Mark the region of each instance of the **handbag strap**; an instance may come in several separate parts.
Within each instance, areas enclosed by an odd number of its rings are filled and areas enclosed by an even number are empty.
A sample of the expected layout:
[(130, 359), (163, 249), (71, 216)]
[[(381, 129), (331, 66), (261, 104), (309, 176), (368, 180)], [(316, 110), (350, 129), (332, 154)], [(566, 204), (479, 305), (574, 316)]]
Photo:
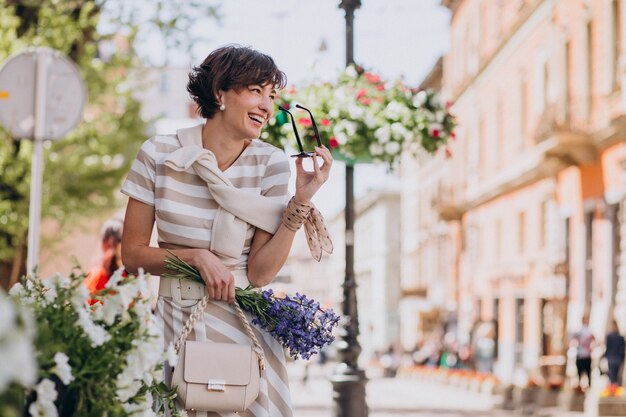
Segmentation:
[[(200, 302), (197, 307), (187, 320), (184, 326), (180, 336), (176, 341), (175, 348), (176, 353), (179, 354), (181, 347), (193, 329), (195, 323), (204, 312), (209, 302), (209, 298), (206, 294)], [(259, 367), (262, 372), (265, 368), (265, 359), (263, 350), (250, 325), (243, 311), (236, 301), (234, 305), (236, 311), (242, 323), (247, 334), (253, 342), (253, 350), (257, 356)]]

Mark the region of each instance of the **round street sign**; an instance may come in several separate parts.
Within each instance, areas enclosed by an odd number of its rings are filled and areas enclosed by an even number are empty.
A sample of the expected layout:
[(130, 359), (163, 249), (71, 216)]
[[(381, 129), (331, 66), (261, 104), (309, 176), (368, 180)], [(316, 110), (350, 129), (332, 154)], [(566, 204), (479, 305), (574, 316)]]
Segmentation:
[[(35, 139), (36, 131), (40, 132), (37, 140), (59, 140), (79, 122), (86, 98), (86, 90), (81, 75), (73, 62), (58, 52), (46, 47), (28, 48), (9, 58), (0, 69), (0, 122), (14, 139)], [(40, 114), (36, 108), (38, 95), (43, 94), (43, 101), (39, 110)], [(36, 128), (37, 119), (43, 125)]]

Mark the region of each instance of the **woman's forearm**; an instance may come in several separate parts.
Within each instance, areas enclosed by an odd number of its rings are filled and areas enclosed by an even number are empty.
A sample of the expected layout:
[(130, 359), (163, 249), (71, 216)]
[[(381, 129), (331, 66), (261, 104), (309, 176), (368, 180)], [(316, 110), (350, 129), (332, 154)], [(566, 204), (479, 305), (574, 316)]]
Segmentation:
[[(166, 249), (144, 246), (134, 246), (130, 248), (122, 249), (122, 259), (126, 270), (131, 273), (136, 273), (141, 268), (146, 272), (155, 275), (161, 275), (165, 273), (172, 273), (172, 271), (166, 268), (165, 259), (169, 255)], [(191, 265), (195, 265), (198, 249), (173, 249), (172, 252)]]
[(295, 235), (295, 232), (290, 230), (283, 224), (281, 224), (275, 234), (272, 235), (259, 229), (256, 231), (248, 261), (248, 279), (253, 286), (259, 287), (267, 285), (271, 282), (283, 266), (286, 261), (292, 246)]

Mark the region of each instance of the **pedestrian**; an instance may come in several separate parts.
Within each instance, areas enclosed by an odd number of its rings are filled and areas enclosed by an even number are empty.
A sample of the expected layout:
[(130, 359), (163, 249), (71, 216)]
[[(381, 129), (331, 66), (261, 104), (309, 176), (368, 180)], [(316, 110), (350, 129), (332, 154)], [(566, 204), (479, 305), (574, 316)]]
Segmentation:
[(584, 374), (587, 380), (587, 388), (591, 387), (591, 355), (595, 339), (595, 338), (589, 327), (589, 318), (586, 314), (582, 320), (582, 327), (573, 335), (573, 340), (576, 344), (576, 365), (578, 377), (578, 386), (579, 390), (582, 390), (581, 382)]
[(116, 218), (111, 218), (103, 224), (101, 232), (101, 258), (99, 263), (89, 271), (84, 281), (85, 285), (88, 289), (91, 295), (105, 288), (109, 279), (116, 271), (122, 267), (121, 250), (122, 235), (123, 225), (121, 220)]
[[(190, 71), (187, 89), (205, 120), (203, 124), (177, 131), (176, 135), (154, 136), (143, 144), (121, 190), (129, 197), (125, 218), (122, 253), (126, 268), (130, 271), (144, 270), (157, 275), (169, 272), (164, 263), (169, 250), (199, 270), (207, 286), (184, 280), (184, 290), (179, 280), (161, 278), (156, 313), (163, 323), (166, 346), (176, 339), (198, 301), (207, 294), (210, 301), (202, 317), (203, 325), (194, 327), (195, 341), (216, 340), (252, 344), (241, 328), (235, 308), (235, 287), (261, 287), (270, 284), (285, 262), (297, 230), (304, 222), (317, 225), (317, 237), (328, 239), (319, 215), (310, 200), (328, 179), (333, 159), (327, 147), (316, 147), (312, 162), (312, 171), (304, 169), (302, 156), (296, 159), (295, 195), (289, 199), (288, 190), (290, 168), (287, 156), (278, 148), (257, 139), (273, 114), (278, 90), (286, 86), (286, 75), (277, 68), (272, 58), (249, 47), (229, 45), (211, 52), (202, 63)], [(243, 416), (269, 417), (292, 416), (284, 352), (281, 346), (268, 332), (252, 326), (265, 352), (266, 363), (259, 396)], [(148, 247), (155, 222), (158, 234), (158, 248)], [(166, 380), (171, 377), (171, 370), (166, 367)], [(215, 416), (219, 414), (201, 412), (201, 416)], [(188, 410), (188, 416), (195, 416), (197, 412)]]
[(609, 333), (606, 336), (604, 357), (606, 358), (608, 366), (608, 374), (610, 382), (610, 386), (609, 389), (610, 395), (614, 395), (618, 388), (621, 384), (620, 371), (625, 359), (626, 347), (625, 338), (620, 333), (616, 322), (614, 320), (611, 325)]

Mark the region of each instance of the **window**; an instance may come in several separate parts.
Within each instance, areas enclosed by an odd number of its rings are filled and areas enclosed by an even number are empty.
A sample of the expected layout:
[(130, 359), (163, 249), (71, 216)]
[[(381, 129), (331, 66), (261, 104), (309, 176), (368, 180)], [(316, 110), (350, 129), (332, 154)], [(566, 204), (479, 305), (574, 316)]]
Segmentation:
[(495, 239), (494, 237), (495, 249), (495, 260), (499, 260), (503, 253), (502, 252), (502, 235), (501, 231), (502, 227), (502, 222), (499, 218), (495, 223), (494, 231)]
[(571, 72), (571, 42), (567, 40), (564, 46), (564, 76), (563, 85), (564, 89), (563, 93), (564, 105), (565, 120), (569, 123), (570, 117), (570, 113), (571, 99), (570, 94)]
[(518, 214), (518, 248), (520, 254), (524, 254), (526, 245), (526, 221), (525, 214), (523, 211)]
[(585, 288), (584, 299), (586, 308), (590, 307), (591, 303), (592, 295), (593, 269), (593, 225), (594, 211), (589, 211), (584, 214), (585, 232), (585, 248), (586, 246), (585, 255)]
[(547, 200), (544, 200), (541, 204), (540, 210), (539, 233), (539, 248), (545, 248), (547, 239), (548, 223), (548, 219), (549, 217), (548, 212), (549, 208), (549, 204)]
[(521, 364), (523, 360), (524, 334), (524, 298), (517, 298), (515, 301), (515, 364)]
[(543, 108), (545, 111), (548, 107), (549, 103), (549, 85), (550, 81), (549, 72), (549, 68), (548, 61), (545, 61), (543, 65), (543, 90), (542, 94), (543, 98)]
[(520, 147), (523, 147), (526, 138), (527, 132), (527, 117), (528, 95), (528, 84), (522, 70), (522, 74), (520, 86), (520, 107), (519, 116), (520, 130), (520, 137), (519, 141)]
[(611, 0), (611, 42), (612, 52), (611, 73), (612, 89), (615, 90), (619, 84), (619, 70), (620, 44), (620, 0)]
[(593, 27), (591, 19), (587, 24), (586, 32), (587, 32), (587, 96), (587, 114), (588, 120), (591, 120), (593, 101), (593, 59)]

